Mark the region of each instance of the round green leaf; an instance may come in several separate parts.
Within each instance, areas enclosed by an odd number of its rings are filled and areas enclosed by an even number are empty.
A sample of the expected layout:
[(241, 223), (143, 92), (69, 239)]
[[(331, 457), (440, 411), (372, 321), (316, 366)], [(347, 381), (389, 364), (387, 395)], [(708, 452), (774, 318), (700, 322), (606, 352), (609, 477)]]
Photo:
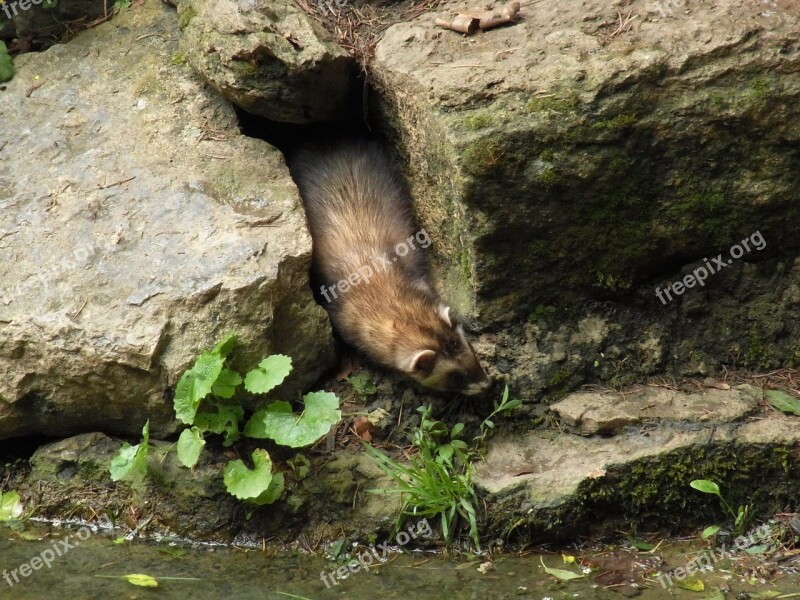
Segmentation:
[(23, 506), (18, 493), (15, 491), (9, 491), (5, 493), (0, 493), (0, 521), (6, 521), (19, 518), (23, 512)]
[(177, 445), (177, 455), (180, 462), (186, 467), (190, 468), (195, 466), (206, 443), (202, 436), (202, 432), (195, 426), (190, 429), (185, 429), (180, 436)]
[(257, 367), (246, 374), (244, 385), (246, 390), (252, 393), (266, 393), (281, 383), (292, 370), (291, 358), (284, 355), (277, 354), (269, 357), (261, 361)]
[(137, 475), (144, 476), (147, 472), (147, 458), (149, 446), (149, 419), (145, 425), (142, 432), (143, 436), (141, 443), (133, 446), (125, 442), (115, 456), (112, 458), (109, 469), (112, 481), (126, 480), (132, 478)]
[(220, 398), (228, 399), (233, 397), (237, 386), (242, 383), (242, 377), (236, 372), (227, 368), (223, 368), (218, 377), (212, 386), (212, 393), (216, 396)]
[(714, 535), (721, 529), (720, 526), (714, 525), (705, 528), (701, 533), (701, 538), (706, 539)]
[(210, 393), (223, 368), (225, 358), (219, 354), (211, 352), (205, 352), (200, 355), (192, 367), (183, 373), (176, 387), (173, 403), (176, 417), (184, 423), (192, 425), (201, 400)]
[(228, 491), (238, 499), (247, 500), (257, 498), (267, 491), (273, 478), (271, 460), (268, 453), (262, 449), (255, 449), (252, 454), (254, 469), (250, 469), (240, 460), (234, 460), (228, 463), (224, 470), (224, 482)]
[(256, 498), (248, 500), (251, 504), (262, 505), (270, 504), (278, 500), (284, 490), (284, 475), (281, 473), (274, 473), (268, 489)]
[(215, 345), (211, 351), (213, 353), (218, 354), (223, 357), (227, 357), (234, 347), (236, 343), (236, 337), (234, 333), (229, 333), (219, 342)]
[(158, 587), (158, 583), (156, 579), (148, 575), (144, 574), (128, 574), (123, 576), (128, 582), (136, 586), (143, 587)]
[(695, 489), (702, 492), (709, 494), (720, 495), (720, 490), (718, 486), (715, 482), (708, 480), (694, 480), (690, 482), (690, 486)]
[(291, 447), (303, 447), (314, 443), (327, 433), (332, 425), (338, 422), (341, 418), (338, 399), (335, 394), (328, 392), (312, 392), (304, 397), (305, 410), (299, 415), (292, 412), (289, 403), (281, 401), (275, 402), (255, 413), (245, 427), (245, 435), (259, 439), (271, 439), (279, 444)]
[(197, 412), (194, 421), (194, 425), (200, 430), (224, 435), (223, 445), (227, 447), (237, 440), (240, 434), (238, 422), (244, 417), (244, 409), (240, 406), (215, 403), (216, 413), (201, 411)]

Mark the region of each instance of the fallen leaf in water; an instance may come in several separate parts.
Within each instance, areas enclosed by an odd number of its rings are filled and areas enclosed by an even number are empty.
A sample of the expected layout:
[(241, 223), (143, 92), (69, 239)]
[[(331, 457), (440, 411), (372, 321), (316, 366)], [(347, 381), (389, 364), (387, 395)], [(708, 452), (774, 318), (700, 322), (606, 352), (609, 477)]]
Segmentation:
[(487, 561), (480, 564), (477, 569), (479, 573), (485, 574), (495, 569), (494, 565), (491, 561)]

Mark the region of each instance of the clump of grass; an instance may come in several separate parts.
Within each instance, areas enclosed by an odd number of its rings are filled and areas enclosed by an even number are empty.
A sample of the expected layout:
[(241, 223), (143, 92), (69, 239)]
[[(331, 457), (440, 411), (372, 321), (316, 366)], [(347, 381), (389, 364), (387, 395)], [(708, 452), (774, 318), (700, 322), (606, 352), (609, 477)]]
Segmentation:
[(394, 480), (397, 487), (368, 490), (372, 493), (391, 494), (402, 494), (403, 504), (395, 526), (398, 531), (406, 517), (425, 518), (440, 517), (443, 537), (446, 543), (451, 544), (460, 522), (469, 523), (469, 535), (477, 550), (480, 551), (478, 524), (478, 500), (473, 481), (474, 460), (478, 458), (489, 434), (494, 428), (493, 418), (508, 412), (522, 404), (519, 400), (509, 400), (507, 386), (500, 402), (495, 404), (493, 412), (481, 423), (479, 435), (474, 438), (472, 447), (460, 438), (465, 428), (463, 423), (458, 423), (451, 428), (443, 422), (433, 419), (431, 406), (420, 407), (421, 423), (413, 432), (413, 448), (417, 451), (408, 464), (401, 464), (377, 448), (366, 443), (367, 453), (384, 472)]

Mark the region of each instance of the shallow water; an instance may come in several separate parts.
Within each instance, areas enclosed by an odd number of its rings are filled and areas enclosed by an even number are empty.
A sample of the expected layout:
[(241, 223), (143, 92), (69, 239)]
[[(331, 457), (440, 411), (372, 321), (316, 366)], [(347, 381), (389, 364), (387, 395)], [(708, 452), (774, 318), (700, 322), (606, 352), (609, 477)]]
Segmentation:
[[(345, 598), (354, 600), (380, 598), (441, 599), (493, 599), (624, 598), (610, 588), (585, 579), (561, 584), (542, 571), (541, 560), (551, 567), (578, 571), (578, 566), (564, 563), (560, 555), (498, 556), (487, 573), (479, 572), (480, 560), (453, 560), (434, 555), (391, 554), (386, 563), (356, 572), (327, 589), (321, 578), (341, 566), (319, 557), (299, 554), (272, 556), (260, 550), (218, 546), (204, 547), (135, 541), (115, 544), (108, 535), (83, 529), (28, 524), (21, 530), (0, 526), (0, 567), (4, 569), (0, 583), (0, 598), (23, 600), (57, 597), (71, 599), (146, 598), (210, 600), (217, 599), (306, 599)], [(800, 592), (800, 561), (775, 570), (747, 556), (747, 564), (720, 563), (713, 572), (702, 573), (706, 592), (699, 593), (672, 587), (667, 591), (653, 579), (638, 597), (644, 600), (660, 598), (723, 600), (718, 584), (728, 585), (733, 593), (758, 590), (786, 594)], [(624, 550), (581, 555), (592, 563), (602, 556), (612, 561), (621, 571), (651, 568), (654, 555)], [(664, 555), (673, 566), (684, 564), (697, 551), (697, 544), (670, 544)], [(138, 588), (117, 576), (140, 572), (158, 579), (158, 589)], [(771, 573), (769, 582), (761, 583), (759, 570)], [(609, 582), (619, 590), (622, 585)]]

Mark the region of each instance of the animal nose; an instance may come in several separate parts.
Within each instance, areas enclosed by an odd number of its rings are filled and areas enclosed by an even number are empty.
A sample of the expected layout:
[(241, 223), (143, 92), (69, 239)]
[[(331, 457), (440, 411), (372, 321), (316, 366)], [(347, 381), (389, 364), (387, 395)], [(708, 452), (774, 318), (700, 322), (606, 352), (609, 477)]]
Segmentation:
[(465, 393), (468, 395), (473, 395), (482, 394), (488, 390), (492, 385), (492, 380), (486, 379), (479, 382), (473, 383), (469, 385)]

